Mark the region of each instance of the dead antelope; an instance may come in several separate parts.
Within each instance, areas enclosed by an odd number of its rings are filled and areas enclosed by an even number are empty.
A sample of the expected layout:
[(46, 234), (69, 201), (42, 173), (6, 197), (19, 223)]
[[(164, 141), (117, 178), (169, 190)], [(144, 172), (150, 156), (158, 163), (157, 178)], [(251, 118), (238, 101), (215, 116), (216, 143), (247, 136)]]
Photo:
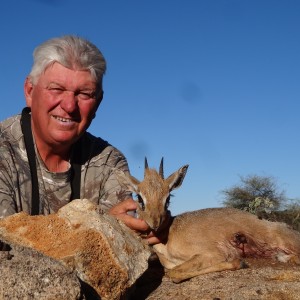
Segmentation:
[[(184, 213), (172, 218), (168, 208), (171, 191), (181, 186), (187, 171), (188, 165), (182, 167), (165, 179), (163, 175), (163, 159), (161, 162), (159, 174), (156, 170), (148, 168), (147, 160), (145, 160), (145, 167), (144, 180), (140, 181), (132, 176), (122, 173), (118, 175), (120, 181), (131, 191), (137, 194), (139, 203), (138, 216), (146, 221), (153, 230), (159, 233), (164, 230), (169, 230), (166, 242), (155, 245), (154, 249), (158, 256), (161, 263), (165, 268), (169, 277), (175, 282), (179, 282), (201, 274), (218, 271), (239, 269), (244, 266), (242, 259), (248, 257), (267, 258), (276, 259), (281, 262), (289, 262), (300, 263), (300, 233), (289, 229), (286, 224), (258, 219), (255, 215), (234, 208), (210, 208)], [(162, 225), (167, 223), (171, 225), (166, 227)]]

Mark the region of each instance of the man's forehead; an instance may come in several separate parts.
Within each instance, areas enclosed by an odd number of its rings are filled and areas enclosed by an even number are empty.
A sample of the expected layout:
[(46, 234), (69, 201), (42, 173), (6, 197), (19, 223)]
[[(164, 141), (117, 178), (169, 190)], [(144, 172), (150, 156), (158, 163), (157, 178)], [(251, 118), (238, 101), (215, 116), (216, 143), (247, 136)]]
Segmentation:
[(64, 66), (59, 63), (56, 62), (46, 68), (43, 74), (42, 73), (38, 81), (46, 81), (49, 83), (65, 84), (78, 85), (87, 85), (92, 87), (96, 87), (96, 83), (94, 79), (89, 70), (76, 70), (68, 68)]

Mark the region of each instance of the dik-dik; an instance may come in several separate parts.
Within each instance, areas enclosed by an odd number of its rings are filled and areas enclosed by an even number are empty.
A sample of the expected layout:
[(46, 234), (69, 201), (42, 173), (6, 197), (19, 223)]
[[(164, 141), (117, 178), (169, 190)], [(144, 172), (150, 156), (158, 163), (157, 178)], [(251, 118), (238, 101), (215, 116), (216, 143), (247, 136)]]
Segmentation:
[(168, 209), (171, 191), (181, 186), (187, 171), (188, 165), (182, 167), (164, 180), (162, 160), (159, 172), (154, 169), (148, 168), (147, 160), (145, 160), (145, 167), (144, 180), (140, 181), (132, 176), (118, 173), (119, 181), (129, 190), (137, 194), (139, 207), (137, 211), (138, 217), (144, 219), (152, 229), (160, 235), (169, 230), (166, 242), (155, 245), (154, 249), (158, 256), (161, 263), (165, 268), (169, 277), (175, 282), (179, 282), (201, 274), (218, 271), (241, 269), (244, 265), (243, 258), (250, 257), (276, 259), (281, 262), (292, 262), (300, 264), (300, 233), (290, 229), (286, 224), (258, 219), (255, 215), (234, 208), (211, 208), (188, 212), (172, 217)]

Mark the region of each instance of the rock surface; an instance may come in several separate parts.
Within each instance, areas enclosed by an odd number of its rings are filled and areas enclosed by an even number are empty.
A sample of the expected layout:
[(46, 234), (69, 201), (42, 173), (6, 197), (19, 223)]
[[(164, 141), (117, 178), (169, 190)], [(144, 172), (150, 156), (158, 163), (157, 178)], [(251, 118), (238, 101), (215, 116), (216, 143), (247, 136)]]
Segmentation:
[(199, 276), (178, 284), (173, 283), (171, 280), (163, 275), (163, 269), (159, 263), (153, 262), (148, 271), (138, 281), (135, 295), (130, 300), (223, 300), (300, 300), (300, 270), (299, 266), (263, 260), (252, 259), (247, 261), (249, 268), (233, 271), (226, 271), (207, 274)]
[(0, 220), (0, 239), (11, 245), (17, 245), (34, 249), (60, 262), (70, 270), (74, 271), (81, 280), (92, 287), (102, 299), (121, 299), (148, 267), (147, 262), (150, 252), (137, 236), (124, 225), (112, 217), (98, 213), (97, 206), (86, 200), (82, 200), (75, 200), (60, 209), (58, 213), (46, 216), (30, 216), (22, 212)]
[(0, 272), (1, 276), (0, 285), (0, 300), (22, 299), (26, 300), (33, 299), (63, 299), (68, 300), (81, 299), (85, 299), (81, 286), (81, 284), (75, 273), (69, 270), (56, 260), (46, 256), (32, 249), (16, 246), (10, 251), (0, 252)]

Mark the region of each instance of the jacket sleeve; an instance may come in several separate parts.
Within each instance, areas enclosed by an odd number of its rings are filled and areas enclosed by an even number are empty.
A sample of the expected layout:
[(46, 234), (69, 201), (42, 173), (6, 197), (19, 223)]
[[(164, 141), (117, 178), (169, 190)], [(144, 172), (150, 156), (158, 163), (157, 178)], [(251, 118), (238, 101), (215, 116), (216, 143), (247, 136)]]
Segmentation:
[(19, 184), (17, 174), (18, 173), (13, 156), (13, 152), (8, 143), (3, 143), (0, 146), (0, 218), (16, 213), (18, 211), (17, 207), (16, 190), (18, 190)]
[(115, 149), (111, 154), (110, 158), (110, 162), (109, 164), (111, 168), (109, 170), (107, 179), (106, 179), (102, 190), (102, 194), (100, 200), (100, 205), (103, 210), (106, 211), (113, 206), (122, 201), (129, 198), (132, 198), (132, 195), (130, 191), (125, 190), (123, 186), (121, 186), (116, 176), (116, 169), (122, 170), (123, 172), (128, 173), (129, 171), (128, 164), (126, 159), (122, 153)]

